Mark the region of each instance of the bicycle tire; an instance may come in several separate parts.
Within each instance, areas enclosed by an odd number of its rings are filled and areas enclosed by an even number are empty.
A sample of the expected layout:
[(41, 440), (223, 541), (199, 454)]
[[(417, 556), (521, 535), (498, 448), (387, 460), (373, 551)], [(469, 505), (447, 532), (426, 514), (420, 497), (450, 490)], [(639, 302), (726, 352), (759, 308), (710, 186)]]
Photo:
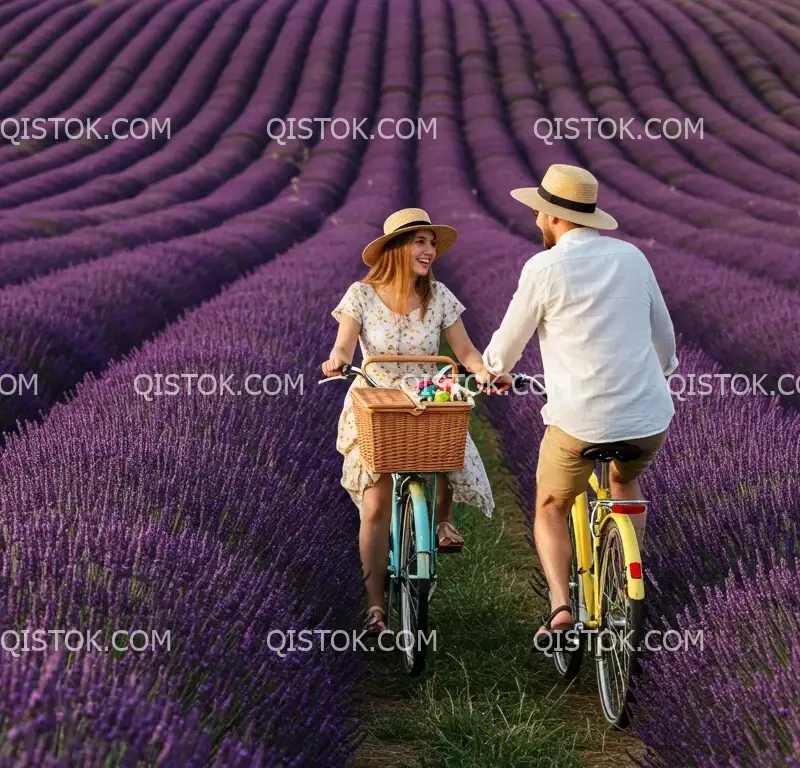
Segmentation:
[[(604, 526), (599, 554), (600, 604), (599, 609), (602, 622), (596, 657), (598, 687), (604, 716), (609, 723), (621, 730), (630, 724), (631, 683), (637, 671), (644, 623), (644, 600), (628, 598), (624, 568), (624, 545), (616, 522), (610, 519)], [(614, 645), (617, 641), (616, 632), (623, 627), (625, 631), (625, 641), (620, 643), (621, 656), (613, 649), (605, 648), (609, 644), (604, 640), (610, 627), (615, 636)]]
[(417, 524), (413, 499), (407, 491), (402, 500), (403, 513), (401, 527), (399, 577), (399, 618), (405, 646), (398, 645), (406, 672), (413, 676), (420, 675), (426, 664), (426, 644), (420, 641), (420, 636), (428, 633), (428, 607), (430, 588), (430, 579), (428, 575), (419, 576), (417, 572), (416, 529)]
[[(585, 652), (585, 638), (582, 632), (575, 637), (570, 635), (566, 642), (569, 644), (569, 650), (556, 648), (553, 653), (553, 660), (558, 674), (564, 679), (568, 681), (574, 680), (580, 672)], [(572, 513), (569, 514), (568, 523), (572, 552), (569, 577), (569, 601), (574, 622), (578, 621), (581, 614), (581, 591), (580, 578), (578, 571), (577, 550)]]

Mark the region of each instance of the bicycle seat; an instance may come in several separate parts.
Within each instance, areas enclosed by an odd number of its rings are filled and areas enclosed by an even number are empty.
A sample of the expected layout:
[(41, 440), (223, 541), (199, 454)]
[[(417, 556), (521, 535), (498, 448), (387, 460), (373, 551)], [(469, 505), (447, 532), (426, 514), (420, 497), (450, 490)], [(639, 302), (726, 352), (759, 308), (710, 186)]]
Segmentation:
[(630, 443), (619, 441), (592, 445), (587, 447), (581, 451), (581, 455), (588, 460), (594, 461), (607, 462), (613, 460), (624, 462), (635, 460), (641, 456), (642, 450), (638, 447)]

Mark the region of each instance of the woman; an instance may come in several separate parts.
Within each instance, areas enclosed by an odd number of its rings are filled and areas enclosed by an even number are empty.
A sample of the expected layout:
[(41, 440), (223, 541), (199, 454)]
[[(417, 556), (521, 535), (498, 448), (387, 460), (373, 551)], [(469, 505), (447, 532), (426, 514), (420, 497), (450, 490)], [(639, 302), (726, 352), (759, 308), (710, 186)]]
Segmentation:
[[(457, 234), (453, 227), (432, 224), (425, 210), (413, 208), (394, 212), (384, 223), (384, 235), (369, 243), (361, 256), (370, 269), (365, 279), (352, 284), (331, 314), (340, 322), (335, 344), (322, 368), (326, 376), (338, 375), (344, 363), (351, 363), (358, 341), (364, 358), (377, 355), (438, 355), (442, 332), (460, 363), (471, 373), (486, 373), (480, 353), (469, 339), (460, 316), (465, 308), (443, 284), (433, 279), (431, 265), (454, 244)], [(361, 462), (351, 399), (349, 391), (339, 421), (337, 450), (344, 455), (342, 484), (360, 510), (361, 522), (359, 542), (368, 600), (365, 628), (370, 635), (385, 631), (384, 578), (388, 560), (388, 543), (392, 496), (392, 475), (371, 473)], [(453, 501), (471, 504), (491, 517), (495, 505), (486, 473), (473, 441), (468, 437), (463, 471), (447, 473), (437, 485), (437, 537), (439, 551), (458, 551), (465, 541), (451, 522)], [(371, 364), (368, 372), (379, 386), (399, 386), (404, 376), (426, 378), (437, 371), (434, 364), (406, 363)], [(367, 386), (360, 377), (351, 386)]]

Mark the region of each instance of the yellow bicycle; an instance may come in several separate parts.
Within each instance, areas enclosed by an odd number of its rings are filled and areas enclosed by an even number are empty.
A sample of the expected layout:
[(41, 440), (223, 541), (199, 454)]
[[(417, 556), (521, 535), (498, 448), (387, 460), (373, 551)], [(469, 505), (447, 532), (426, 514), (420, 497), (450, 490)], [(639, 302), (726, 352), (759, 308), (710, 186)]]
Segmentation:
[(578, 675), (586, 649), (592, 649), (595, 658), (599, 692), (604, 716), (614, 726), (622, 728), (628, 724), (631, 680), (636, 670), (643, 630), (645, 589), (638, 542), (630, 515), (647, 513), (647, 500), (625, 501), (611, 500), (609, 469), (610, 461), (626, 462), (638, 458), (641, 452), (637, 446), (623, 441), (590, 446), (581, 453), (586, 458), (600, 463), (600, 479), (592, 473), (588, 490), (576, 499), (568, 520), (573, 552), (569, 580), (569, 592), (574, 628), (567, 631), (552, 652), (557, 672), (569, 681)]

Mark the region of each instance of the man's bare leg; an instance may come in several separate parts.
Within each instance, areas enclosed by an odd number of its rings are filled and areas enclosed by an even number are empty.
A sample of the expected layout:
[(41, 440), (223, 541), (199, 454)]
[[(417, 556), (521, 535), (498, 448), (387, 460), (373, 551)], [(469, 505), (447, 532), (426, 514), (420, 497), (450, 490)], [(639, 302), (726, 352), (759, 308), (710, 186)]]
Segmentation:
[[(611, 491), (612, 499), (617, 500), (643, 500), (642, 491), (638, 479), (635, 479), (626, 483), (621, 482), (615, 463), (612, 462), (610, 475), (611, 483)], [(637, 538), (640, 550), (642, 549), (647, 517), (647, 511), (639, 514), (631, 515), (629, 517), (636, 533)]]
[[(551, 594), (551, 611), (562, 605), (570, 604), (568, 583), (572, 552), (568, 524), (568, 516), (575, 499), (560, 499), (541, 489), (537, 489), (536, 508), (534, 526), (534, 537), (539, 557)], [(576, 621), (577, 617), (571, 617), (564, 611), (553, 618), (553, 624), (563, 623), (571, 619)]]

